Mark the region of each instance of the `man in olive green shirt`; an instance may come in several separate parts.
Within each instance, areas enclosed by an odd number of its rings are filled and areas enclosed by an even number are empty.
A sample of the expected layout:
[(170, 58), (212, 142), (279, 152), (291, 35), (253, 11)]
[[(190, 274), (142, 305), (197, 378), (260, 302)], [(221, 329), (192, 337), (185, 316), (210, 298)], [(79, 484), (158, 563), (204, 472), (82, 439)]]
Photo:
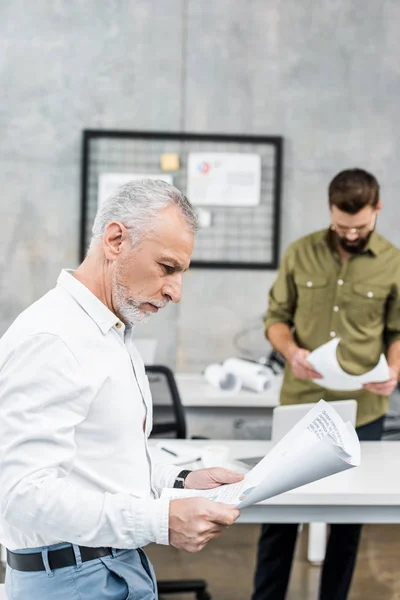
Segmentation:
[[(374, 176), (360, 169), (341, 171), (329, 185), (330, 228), (309, 235), (293, 243), (286, 252), (281, 264), (277, 279), (270, 292), (268, 310), (265, 323), (265, 333), (271, 344), (287, 359), (280, 400), (282, 404), (317, 402), (321, 398), (330, 401), (351, 398), (357, 399), (357, 432), (361, 440), (380, 440), (383, 427), (383, 419), (388, 407), (388, 397), (396, 387), (400, 371), (400, 251), (375, 231), (376, 221), (382, 205), (379, 195), (379, 186)], [(253, 600), (284, 600), (288, 584), (297, 531), (297, 525), (263, 525), (259, 548)], [(332, 525), (321, 581), (319, 600), (346, 600), (350, 586), (361, 529), (359, 525)], [(336, 337), (340, 338), (338, 358), (343, 370), (356, 375), (370, 370), (377, 364), (381, 353), (385, 352), (389, 366), (390, 376), (387, 381), (365, 385), (361, 391), (341, 392), (325, 389), (312, 381), (320, 377), (307, 360), (309, 352)]]

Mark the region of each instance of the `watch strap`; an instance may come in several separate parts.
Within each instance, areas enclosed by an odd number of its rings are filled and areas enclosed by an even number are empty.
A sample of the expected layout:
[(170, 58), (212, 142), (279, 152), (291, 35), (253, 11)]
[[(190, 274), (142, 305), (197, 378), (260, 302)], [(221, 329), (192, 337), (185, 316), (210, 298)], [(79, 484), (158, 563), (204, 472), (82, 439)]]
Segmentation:
[(188, 475), (193, 471), (190, 470), (182, 470), (178, 475), (175, 480), (173, 487), (176, 488), (184, 488), (185, 479), (186, 479)]

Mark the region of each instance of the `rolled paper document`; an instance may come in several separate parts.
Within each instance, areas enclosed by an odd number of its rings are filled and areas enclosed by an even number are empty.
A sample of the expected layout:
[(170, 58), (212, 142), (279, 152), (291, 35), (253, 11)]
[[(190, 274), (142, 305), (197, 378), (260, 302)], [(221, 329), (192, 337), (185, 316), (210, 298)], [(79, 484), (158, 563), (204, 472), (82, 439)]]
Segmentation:
[(228, 391), (232, 393), (237, 393), (241, 388), (241, 382), (239, 377), (225, 369), (222, 365), (218, 364), (212, 364), (207, 366), (205, 370), (204, 375), (207, 381), (212, 385), (224, 391)]
[(239, 377), (242, 383), (242, 386), (258, 393), (264, 392), (270, 385), (273, 375), (272, 371), (267, 366), (237, 358), (230, 358), (224, 361), (223, 366), (225, 370)]

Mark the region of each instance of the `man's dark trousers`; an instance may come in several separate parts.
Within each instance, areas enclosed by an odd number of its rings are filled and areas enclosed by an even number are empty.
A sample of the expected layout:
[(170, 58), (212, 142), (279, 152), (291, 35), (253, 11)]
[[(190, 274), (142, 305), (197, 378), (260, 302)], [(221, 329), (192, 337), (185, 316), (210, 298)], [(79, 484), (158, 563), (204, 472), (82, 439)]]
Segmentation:
[[(252, 600), (285, 600), (297, 536), (298, 525), (294, 524), (263, 524), (258, 545), (258, 552)], [(321, 578), (319, 600), (346, 600), (348, 595), (354, 569), (362, 526), (358, 524), (333, 524), (331, 528)], [(360, 441), (379, 441), (382, 435), (384, 416), (356, 429)]]

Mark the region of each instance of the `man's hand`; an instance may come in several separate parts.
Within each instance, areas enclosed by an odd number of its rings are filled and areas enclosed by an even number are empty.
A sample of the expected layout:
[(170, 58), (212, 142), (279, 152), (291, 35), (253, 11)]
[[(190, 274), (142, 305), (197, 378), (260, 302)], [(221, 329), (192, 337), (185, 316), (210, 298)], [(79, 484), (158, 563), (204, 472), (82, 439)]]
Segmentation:
[(390, 376), (388, 380), (384, 382), (372, 383), (367, 384), (362, 387), (372, 393), (379, 395), (385, 396), (389, 396), (395, 389), (398, 382), (399, 374), (397, 370), (392, 367), (388, 369)]
[(294, 353), (289, 362), (295, 376), (300, 379), (310, 380), (313, 379), (322, 378), (321, 374), (314, 370), (313, 366), (306, 360), (310, 353), (308, 350), (302, 348), (298, 348)]
[(210, 540), (219, 536), (225, 528), (233, 524), (240, 514), (239, 510), (229, 505), (212, 501), (204, 498), (184, 498), (180, 499), (175, 499), (170, 501), (169, 517), (169, 543), (179, 549), (183, 549), (190, 552), (199, 552)]
[(212, 489), (224, 484), (238, 483), (245, 476), (223, 468), (215, 467), (213, 468), (196, 470), (189, 473), (185, 480), (185, 489)]

